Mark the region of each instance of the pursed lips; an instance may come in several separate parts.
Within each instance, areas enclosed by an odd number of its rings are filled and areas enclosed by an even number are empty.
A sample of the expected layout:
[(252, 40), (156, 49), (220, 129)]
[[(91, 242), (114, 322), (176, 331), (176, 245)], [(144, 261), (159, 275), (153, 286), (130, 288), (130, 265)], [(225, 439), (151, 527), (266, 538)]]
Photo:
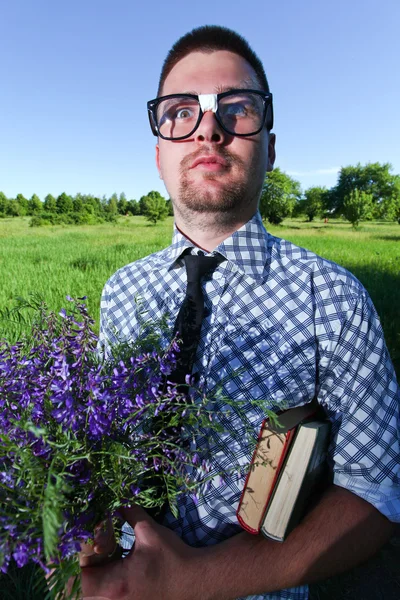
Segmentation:
[(220, 156), (212, 155), (205, 155), (200, 157), (199, 157), (191, 163), (190, 169), (193, 169), (197, 167), (210, 169), (215, 170), (224, 169), (229, 166), (227, 161)]

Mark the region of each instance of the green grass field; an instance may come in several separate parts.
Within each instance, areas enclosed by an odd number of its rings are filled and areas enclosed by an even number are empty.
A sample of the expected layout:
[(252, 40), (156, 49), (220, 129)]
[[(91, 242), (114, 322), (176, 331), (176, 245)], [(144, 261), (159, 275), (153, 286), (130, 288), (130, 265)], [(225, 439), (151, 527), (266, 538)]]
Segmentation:
[[(155, 226), (148, 224), (143, 217), (128, 217), (120, 219), (118, 223), (84, 227), (60, 226), (41, 228), (29, 228), (29, 219), (0, 219), (0, 308), (11, 305), (15, 298), (35, 291), (41, 293), (51, 308), (58, 309), (65, 305), (65, 295), (86, 296), (90, 312), (97, 320), (101, 290), (106, 280), (117, 268), (166, 246), (170, 243), (172, 228), (172, 218)], [(371, 295), (382, 321), (387, 343), (398, 374), (400, 373), (400, 312), (398, 308), (400, 296), (400, 225), (375, 222), (364, 224), (358, 231), (354, 231), (349, 224), (338, 221), (326, 225), (322, 222), (306, 223), (299, 220), (291, 220), (278, 227), (270, 227), (271, 233), (290, 240), (346, 267), (361, 280)], [(2, 321), (0, 325), (0, 334), (11, 335), (11, 325)]]
[[(86, 227), (58, 226), (42, 228), (29, 228), (29, 219), (0, 219), (0, 309), (11, 306), (18, 296), (26, 296), (31, 292), (40, 292), (51, 308), (58, 309), (66, 305), (65, 296), (86, 296), (90, 313), (98, 320), (100, 294), (105, 281), (117, 268), (166, 246), (171, 242), (172, 218), (155, 226), (148, 224), (143, 217), (125, 217), (116, 223)], [(292, 241), (342, 265), (358, 277), (370, 293), (381, 319), (389, 349), (399, 378), (400, 370), (400, 225), (376, 222), (363, 224), (357, 232), (342, 221), (306, 223), (300, 220), (291, 220), (278, 227), (267, 226), (273, 234)], [(395, 537), (376, 557), (360, 568), (312, 588), (312, 599), (317, 600), (336, 600), (342, 598), (356, 600), (394, 600), (400, 596), (399, 538)], [(22, 577), (13, 572), (12, 577), (0, 578), (0, 600), (39, 600), (32, 590), (31, 573), (28, 568)], [(20, 334), (12, 323), (0, 321), (0, 336), (14, 337)]]

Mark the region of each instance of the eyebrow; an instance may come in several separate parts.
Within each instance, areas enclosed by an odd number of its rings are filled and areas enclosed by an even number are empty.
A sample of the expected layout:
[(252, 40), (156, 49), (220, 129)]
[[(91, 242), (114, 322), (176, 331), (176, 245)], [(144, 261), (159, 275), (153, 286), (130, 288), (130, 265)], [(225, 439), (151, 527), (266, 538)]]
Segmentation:
[[(233, 86), (229, 86), (217, 85), (214, 89), (216, 94), (222, 93), (235, 90), (246, 89), (258, 89), (260, 85), (253, 80), (249, 79), (245, 79), (240, 81), (237, 85)], [(187, 90), (181, 93), (196, 95), (200, 95), (197, 90)]]
[(246, 89), (257, 89), (258, 85), (254, 80), (250, 79), (244, 79), (239, 82), (238, 85), (232, 86), (222, 86), (220, 85), (215, 88), (216, 89), (216, 93), (221, 93), (235, 90)]

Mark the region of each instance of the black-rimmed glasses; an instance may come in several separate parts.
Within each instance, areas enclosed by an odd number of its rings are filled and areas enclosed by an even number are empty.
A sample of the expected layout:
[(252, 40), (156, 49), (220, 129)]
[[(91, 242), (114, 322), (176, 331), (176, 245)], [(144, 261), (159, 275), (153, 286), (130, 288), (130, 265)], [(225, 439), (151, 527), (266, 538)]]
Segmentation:
[(190, 137), (197, 129), (205, 112), (210, 111), (214, 112), (217, 121), (222, 129), (231, 136), (252, 136), (260, 132), (266, 123), (268, 131), (272, 129), (273, 119), (272, 94), (250, 89), (239, 89), (217, 94), (196, 95), (192, 94), (175, 94), (159, 97), (147, 103), (150, 123), (153, 134), (167, 140), (180, 140)]

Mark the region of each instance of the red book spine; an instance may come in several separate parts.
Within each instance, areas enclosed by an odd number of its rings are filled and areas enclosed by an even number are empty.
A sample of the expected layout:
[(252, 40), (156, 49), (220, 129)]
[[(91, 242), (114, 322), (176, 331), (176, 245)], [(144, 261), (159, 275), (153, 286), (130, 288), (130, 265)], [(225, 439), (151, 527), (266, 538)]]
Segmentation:
[(260, 515), (259, 523), (257, 529), (249, 526), (243, 519), (239, 513), (247, 486), (252, 470), (252, 466), (256, 460), (257, 456), (259, 442), (263, 434), (265, 425), (268, 421), (267, 419), (262, 422), (259, 434), (257, 444), (252, 457), (240, 499), (237, 511), (236, 513), (238, 521), (243, 529), (254, 535), (258, 535), (260, 532), (262, 520), (269, 501), (283, 464), (295, 432), (295, 428), (289, 430), (286, 434), (282, 450), (276, 470), (275, 475), (266, 500), (265, 505)]

